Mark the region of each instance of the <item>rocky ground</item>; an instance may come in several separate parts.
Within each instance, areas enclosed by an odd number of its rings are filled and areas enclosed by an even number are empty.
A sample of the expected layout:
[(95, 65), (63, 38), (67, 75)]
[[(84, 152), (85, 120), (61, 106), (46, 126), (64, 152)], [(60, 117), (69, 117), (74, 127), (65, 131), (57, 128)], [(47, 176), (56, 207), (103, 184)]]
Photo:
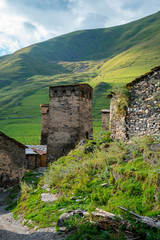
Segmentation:
[(20, 220), (15, 220), (12, 213), (5, 210), (6, 206), (5, 199), (6, 198), (8, 193), (0, 192), (0, 240), (28, 240), (32, 239), (33, 240), (63, 240), (66, 238), (66, 234), (58, 234), (55, 229), (56, 228), (49, 228), (41, 229), (37, 231), (28, 229), (27, 227), (22, 225)]

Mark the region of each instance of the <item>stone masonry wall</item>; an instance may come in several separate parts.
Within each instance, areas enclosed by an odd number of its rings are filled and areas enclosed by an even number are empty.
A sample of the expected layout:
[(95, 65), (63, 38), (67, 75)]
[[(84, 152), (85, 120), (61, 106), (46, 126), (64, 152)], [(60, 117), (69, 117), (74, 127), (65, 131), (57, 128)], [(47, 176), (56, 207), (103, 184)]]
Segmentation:
[(41, 140), (40, 144), (43, 145), (47, 145), (48, 128), (49, 110), (49, 104), (42, 104), (40, 105), (41, 109), (42, 119), (41, 136)]
[(80, 90), (79, 105), (80, 103), (79, 110), (79, 138), (78, 142), (83, 139), (87, 138), (88, 139), (92, 139), (93, 137), (93, 129), (92, 112), (92, 89), (89, 85), (85, 84), (84, 85), (80, 85)]
[(26, 167), (25, 149), (24, 145), (23, 145), (8, 137), (2, 133), (0, 133), (0, 189), (8, 188), (9, 187), (13, 186), (19, 182), (22, 178), (24, 175)]
[(92, 122), (92, 88), (87, 84), (77, 84), (75, 85), (60, 86), (54, 87), (50, 87), (49, 93), (50, 97), (49, 116), (48, 132), (47, 147), (47, 163), (51, 162), (68, 153), (72, 149), (73, 149), (78, 142), (86, 137), (91, 138), (93, 133)]
[(111, 137), (114, 139), (126, 139), (126, 125), (125, 116), (120, 114), (119, 112), (118, 114), (117, 106), (116, 102), (118, 101), (117, 97), (116, 96), (116, 95), (112, 97), (110, 104), (110, 127)]
[(150, 75), (148, 75), (141, 81), (137, 82), (130, 87), (131, 102), (130, 106), (127, 110), (126, 120), (127, 126), (127, 131), (126, 133), (128, 138), (132, 138), (131, 137), (136, 135), (140, 136), (145, 135), (156, 135), (160, 134), (160, 70), (156, 71)]
[(157, 67), (151, 71), (151, 72), (136, 79), (132, 82), (126, 85), (129, 89), (130, 97), (130, 104), (126, 112), (125, 116), (120, 115), (116, 114), (116, 106), (115, 102), (117, 102), (116, 95), (112, 97), (111, 102), (111, 118), (110, 116), (111, 135), (113, 138), (120, 139), (128, 139), (134, 136), (153, 135), (160, 135), (160, 67)]

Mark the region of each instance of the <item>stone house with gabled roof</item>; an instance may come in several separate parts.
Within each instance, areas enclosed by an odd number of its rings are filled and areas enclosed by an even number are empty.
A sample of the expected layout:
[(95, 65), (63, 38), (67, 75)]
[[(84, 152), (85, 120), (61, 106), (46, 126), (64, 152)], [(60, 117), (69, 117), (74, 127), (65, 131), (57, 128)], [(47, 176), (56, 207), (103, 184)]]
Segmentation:
[(156, 136), (160, 135), (160, 65), (159, 67), (154, 68), (149, 72), (137, 78), (133, 81), (127, 84), (126, 87), (129, 97), (128, 105), (126, 104), (123, 108), (123, 112), (118, 110), (123, 107), (121, 105), (121, 100), (119, 95), (113, 92), (107, 96), (111, 99), (110, 108), (110, 129), (112, 138), (117, 139), (129, 139), (134, 136), (152, 135)]
[(47, 150), (47, 145), (26, 145), (27, 147), (25, 153), (26, 151), (26, 168), (29, 169), (33, 169), (31, 170), (41, 167), (46, 167)]
[(2, 190), (6, 188), (11, 187), (18, 183), (22, 178), (24, 175), (26, 168), (26, 159), (25, 152), (26, 146), (25, 146), (19, 142), (14, 139), (9, 137), (3, 133), (1, 131), (0, 133), (0, 190)]

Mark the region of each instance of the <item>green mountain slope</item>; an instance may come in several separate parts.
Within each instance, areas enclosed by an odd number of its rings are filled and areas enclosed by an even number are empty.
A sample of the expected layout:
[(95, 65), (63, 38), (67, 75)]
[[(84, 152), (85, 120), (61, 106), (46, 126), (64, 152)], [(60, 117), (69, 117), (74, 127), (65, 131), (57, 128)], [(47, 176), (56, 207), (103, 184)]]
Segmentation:
[[(85, 82), (90, 84), (94, 87), (93, 114), (95, 120), (100, 118), (99, 109), (109, 107), (109, 103), (106, 99), (106, 94), (114, 88), (133, 80), (136, 77), (148, 71), (153, 67), (160, 64), (160, 11), (158, 13), (130, 23), (120, 26), (104, 29), (78, 31), (60, 36), (41, 43), (36, 44), (20, 50), (12, 54), (0, 58), (0, 130), (22, 142), (31, 143), (38, 143), (40, 134), (40, 127), (41, 117), (39, 104), (48, 102), (48, 86), (60, 84), (83, 83)], [(95, 121), (95, 125), (99, 126), (98, 121)]]

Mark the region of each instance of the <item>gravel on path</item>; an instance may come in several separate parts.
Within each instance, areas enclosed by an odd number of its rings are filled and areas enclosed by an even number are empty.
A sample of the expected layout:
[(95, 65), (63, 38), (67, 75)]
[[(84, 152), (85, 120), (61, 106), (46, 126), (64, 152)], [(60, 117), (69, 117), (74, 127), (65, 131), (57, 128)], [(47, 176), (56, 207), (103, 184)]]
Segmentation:
[(58, 234), (55, 229), (54, 227), (50, 227), (37, 230), (32, 230), (28, 229), (28, 227), (22, 225), (20, 221), (21, 220), (16, 220), (13, 218), (13, 214), (10, 212), (5, 210), (6, 206), (5, 202), (5, 198), (6, 198), (8, 193), (0, 192), (0, 240), (47, 240), (66, 240), (64, 239), (68, 236), (67, 235), (66, 233)]

